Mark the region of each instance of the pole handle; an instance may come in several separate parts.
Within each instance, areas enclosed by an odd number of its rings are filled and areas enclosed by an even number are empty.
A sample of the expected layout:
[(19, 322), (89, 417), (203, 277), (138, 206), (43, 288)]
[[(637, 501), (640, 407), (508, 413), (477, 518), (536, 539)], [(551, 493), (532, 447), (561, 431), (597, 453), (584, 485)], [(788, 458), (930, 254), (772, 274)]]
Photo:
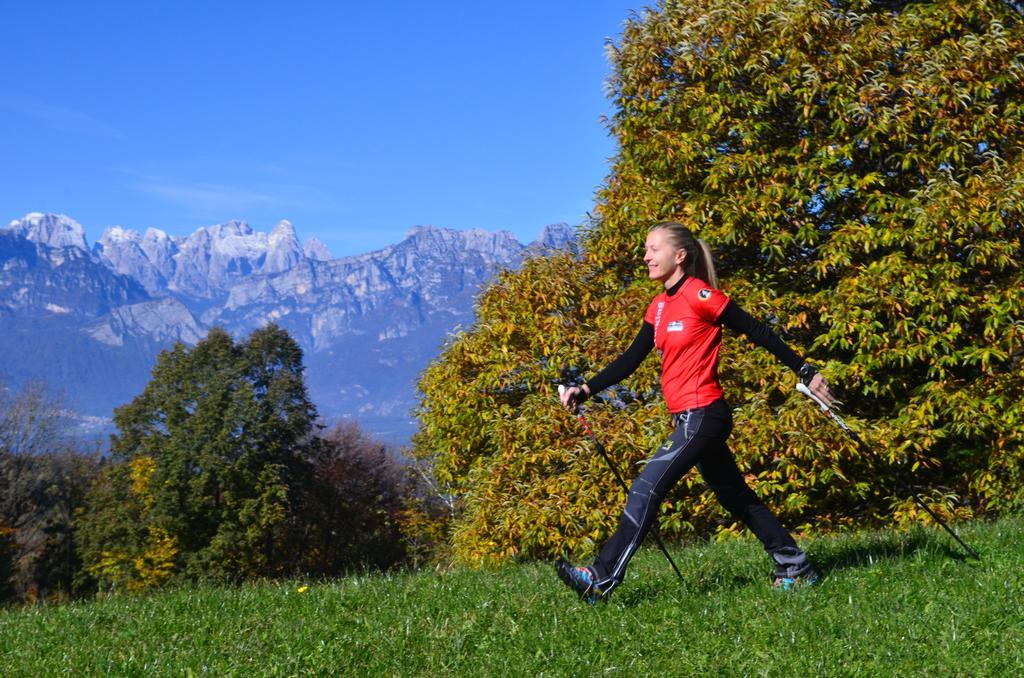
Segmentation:
[(829, 406), (814, 394), (811, 391), (806, 385), (801, 382), (798, 382), (796, 388), (797, 391), (809, 397), (817, 403), (823, 411), (829, 411)]

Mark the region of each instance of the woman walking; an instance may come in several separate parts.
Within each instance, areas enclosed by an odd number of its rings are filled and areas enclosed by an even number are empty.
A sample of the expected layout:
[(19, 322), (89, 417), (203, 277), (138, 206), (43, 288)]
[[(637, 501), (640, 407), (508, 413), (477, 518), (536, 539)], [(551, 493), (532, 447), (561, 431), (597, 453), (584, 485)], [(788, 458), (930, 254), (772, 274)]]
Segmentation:
[(663, 222), (652, 227), (647, 235), (644, 259), (651, 279), (662, 282), (665, 289), (648, 306), (641, 329), (627, 350), (583, 386), (565, 389), (561, 402), (572, 411), (589, 397), (631, 375), (654, 347), (658, 349), (662, 361), (661, 386), (675, 428), (671, 436), (656, 452), (633, 483), (618, 527), (590, 567), (574, 566), (563, 560), (557, 563), (558, 574), (563, 581), (591, 604), (605, 597), (622, 582), (628, 563), (655, 520), (662, 499), (687, 471), (696, 466), (720, 502), (735, 518), (743, 521), (759, 539), (775, 564), (774, 586), (787, 589), (801, 583), (814, 583), (819, 576), (812, 563), (779, 521), (746, 484), (726, 441), (732, 429), (732, 416), (718, 379), (717, 367), (722, 325), (746, 335), (792, 369), (815, 395), (831, 406), (835, 399), (823, 377), (782, 341), (767, 325), (755, 319), (718, 289), (709, 248), (678, 222)]

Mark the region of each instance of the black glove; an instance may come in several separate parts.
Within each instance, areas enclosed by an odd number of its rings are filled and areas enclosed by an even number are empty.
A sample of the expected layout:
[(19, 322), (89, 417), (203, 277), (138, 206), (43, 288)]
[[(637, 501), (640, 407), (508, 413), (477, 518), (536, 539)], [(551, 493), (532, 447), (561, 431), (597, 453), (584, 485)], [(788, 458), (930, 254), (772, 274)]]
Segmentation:
[(818, 370), (809, 363), (805, 362), (801, 367), (797, 373), (799, 379), (804, 386), (809, 386), (814, 377), (818, 374)]
[(575, 395), (573, 399), (573, 403), (578, 406), (590, 399), (591, 395), (588, 391), (588, 389), (583, 388), (583, 384), (579, 386), (575, 387), (577, 389)]

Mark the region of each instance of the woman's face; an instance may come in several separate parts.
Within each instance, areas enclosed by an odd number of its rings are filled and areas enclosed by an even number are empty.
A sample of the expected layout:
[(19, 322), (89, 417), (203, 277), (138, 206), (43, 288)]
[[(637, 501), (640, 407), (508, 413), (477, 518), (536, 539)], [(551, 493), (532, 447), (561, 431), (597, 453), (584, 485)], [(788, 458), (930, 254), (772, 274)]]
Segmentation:
[(649, 278), (671, 284), (681, 278), (684, 272), (683, 263), (685, 259), (685, 250), (675, 248), (671, 243), (667, 232), (661, 229), (657, 229), (650, 232), (646, 239), (644, 261), (648, 265)]

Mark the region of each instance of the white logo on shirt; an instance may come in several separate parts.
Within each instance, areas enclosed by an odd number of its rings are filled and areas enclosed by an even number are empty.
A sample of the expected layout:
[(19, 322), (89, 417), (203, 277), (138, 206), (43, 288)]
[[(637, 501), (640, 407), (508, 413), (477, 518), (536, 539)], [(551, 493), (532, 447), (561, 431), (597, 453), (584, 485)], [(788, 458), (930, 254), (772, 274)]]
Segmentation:
[(683, 331), (684, 326), (682, 321), (671, 321), (667, 327), (667, 332), (679, 332)]

